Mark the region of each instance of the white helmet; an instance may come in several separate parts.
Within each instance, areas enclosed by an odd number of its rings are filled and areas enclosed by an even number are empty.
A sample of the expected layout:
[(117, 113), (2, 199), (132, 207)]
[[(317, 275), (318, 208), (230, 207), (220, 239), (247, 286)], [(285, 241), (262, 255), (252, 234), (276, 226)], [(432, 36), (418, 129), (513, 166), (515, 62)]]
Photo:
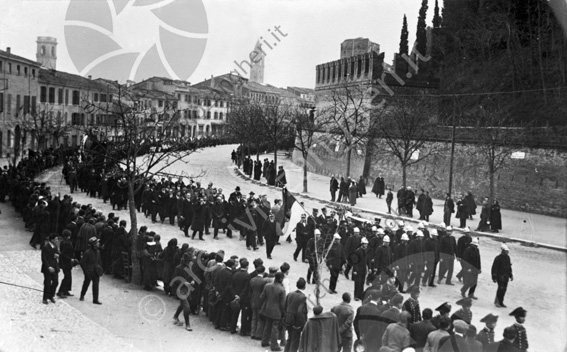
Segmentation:
[(315, 229), (314, 234), (317, 235), (321, 235), (321, 231), (319, 229)]
[(361, 244), (368, 244), (369, 242), (364, 236), (361, 240)]
[(408, 235), (404, 233), (403, 235), (402, 233), (401, 240), (403, 240), (409, 241), (409, 239)]
[(378, 229), (376, 226), (372, 226), (371, 230), (374, 232), (378, 230)]
[(354, 233), (359, 233), (360, 231), (358, 227), (355, 227), (353, 230)]
[(416, 233), (416, 237), (424, 237), (424, 236), (423, 232), (418, 230)]
[(382, 242), (386, 242), (389, 243), (390, 241), (390, 239), (388, 235), (385, 235), (382, 240), (384, 241)]
[(384, 230), (381, 228), (378, 229), (378, 234), (382, 235), (385, 234)]
[(431, 229), (430, 231), (430, 235), (433, 236), (438, 236), (438, 231), (435, 229)]
[(335, 233), (333, 237), (335, 238), (333, 239), (340, 240), (341, 238), (340, 234), (336, 233)]
[(405, 228), (405, 231), (408, 232), (413, 232), (414, 230), (412, 226), (411, 225), (407, 225)]

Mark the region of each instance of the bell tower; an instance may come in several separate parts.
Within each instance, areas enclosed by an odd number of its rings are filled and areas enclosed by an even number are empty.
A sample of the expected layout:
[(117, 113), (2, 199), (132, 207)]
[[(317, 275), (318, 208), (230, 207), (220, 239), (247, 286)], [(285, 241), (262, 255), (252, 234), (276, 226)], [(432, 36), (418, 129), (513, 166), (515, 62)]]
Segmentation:
[(37, 38), (37, 47), (36, 60), (41, 64), (43, 68), (56, 70), (57, 50), (57, 42), (56, 38), (52, 37), (41, 37), (41, 36)]
[(263, 50), (259, 41), (258, 40), (255, 47), (253, 52), (256, 54), (253, 59), (251, 58), (252, 63), (251, 64), (252, 66), (250, 74), (250, 81), (262, 84), (264, 83), (264, 64), (265, 54)]

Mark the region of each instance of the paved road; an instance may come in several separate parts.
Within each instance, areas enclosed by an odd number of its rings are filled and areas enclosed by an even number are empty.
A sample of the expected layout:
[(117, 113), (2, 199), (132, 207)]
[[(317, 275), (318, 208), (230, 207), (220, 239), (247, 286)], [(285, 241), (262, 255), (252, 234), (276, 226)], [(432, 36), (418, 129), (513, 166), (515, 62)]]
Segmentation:
[[(171, 317), (176, 307), (176, 302), (165, 297), (161, 291), (147, 292), (135, 286), (104, 276), (101, 283), (102, 306), (94, 306), (87, 300), (81, 303), (76, 296), (46, 307), (41, 302), (41, 293), (30, 291), (24, 295), (16, 295), (20, 290), (0, 284), (0, 298), (13, 298), (0, 300), (0, 315), (9, 319), (0, 319), (17, 337), (3, 344), (4, 334), (0, 335), (0, 350), (52, 350), (53, 344), (62, 333), (80, 340), (92, 341), (92, 330), (99, 331), (117, 351), (128, 348), (146, 351), (156, 351), (190, 349), (197, 351), (213, 350), (220, 351), (263, 351), (258, 342), (214, 330), (204, 317), (191, 316), (194, 331), (190, 333), (171, 325)], [(565, 346), (566, 316), (567, 259), (565, 253), (539, 248), (532, 248), (511, 244), (511, 254), (516, 278), (510, 285), (506, 300), (509, 307), (522, 306), (529, 311), (526, 326), (532, 351), (563, 351)], [(11, 213), (6, 204), (0, 204), (3, 213), (0, 219), (0, 227), (10, 231), (3, 231), (3, 239), (9, 246), (0, 248), (0, 258), (2, 266), (18, 268), (17, 276), (0, 271), (1, 280), (24, 284), (31, 287), (41, 288), (42, 278), (39, 272), (40, 263), (39, 252), (27, 249), (30, 233), (23, 230), (22, 219)], [(224, 188), (224, 193), (229, 193), (239, 185), (243, 192), (267, 193), (270, 200), (281, 195), (279, 191), (245, 182), (235, 174), (228, 155), (234, 146), (222, 146), (197, 152), (187, 159), (188, 163), (178, 163), (170, 168), (170, 172), (203, 173), (200, 181)], [(306, 264), (294, 262), (291, 254), (296, 246), (285, 243), (275, 248), (272, 261), (267, 259), (263, 248), (257, 252), (247, 251), (244, 243), (235, 238), (231, 240), (221, 235), (219, 241), (213, 241), (208, 235), (205, 242), (187, 240), (177, 227), (152, 223), (142, 216), (139, 220), (140, 226), (145, 225), (162, 236), (163, 243), (176, 236), (180, 244), (185, 242), (210, 251), (224, 249), (228, 255), (234, 254), (251, 259), (261, 256), (267, 266), (278, 266), (285, 261), (291, 264), (290, 281), (294, 284), (299, 277), (305, 277), (307, 270)], [(473, 304), (474, 324), (480, 329), (483, 325), (478, 320), (490, 312), (501, 316), (495, 333), (500, 337), (504, 328), (513, 323), (508, 310), (497, 309), (492, 304), (496, 289), (488, 274), (494, 257), (499, 251), (499, 242), (482, 239), (480, 248), (483, 268), (476, 294), (480, 299)], [(422, 308), (434, 308), (444, 301), (454, 302), (460, 298), (459, 286), (440, 285), (436, 288), (424, 288), (420, 299)], [(340, 276), (337, 288), (339, 295), (325, 294), (321, 301), (326, 311), (339, 302), (341, 292), (353, 292), (353, 283)], [(28, 325), (13, 323), (29, 312), (40, 312), (44, 331), (50, 331), (50, 345), (41, 330), (29, 330)], [(67, 187), (59, 185), (60, 175), (57, 170), (42, 175), (55, 192), (67, 193)], [(99, 199), (87, 198), (84, 194), (74, 193), (74, 199), (81, 203), (89, 203), (106, 213), (112, 210)], [(70, 310), (78, 313), (69, 318), (75, 330), (66, 333), (58, 331), (57, 326)], [(73, 292), (78, 293), (82, 280), (81, 270), (74, 270)], [(72, 339), (64, 339), (60, 350), (76, 349)], [(305, 199), (306, 208), (321, 207), (320, 203)], [(314, 285), (308, 285), (307, 294), (314, 298)], [(129, 219), (126, 210), (117, 213), (123, 219)], [(94, 351), (92, 343), (79, 350)], [(34, 347), (25, 344), (27, 334)], [(323, 278), (328, 280), (330, 274), (324, 271)], [(289, 166), (288, 173), (292, 178), (293, 172)], [(358, 308), (358, 301), (352, 305)], [(6, 346), (19, 348), (1, 348)]]

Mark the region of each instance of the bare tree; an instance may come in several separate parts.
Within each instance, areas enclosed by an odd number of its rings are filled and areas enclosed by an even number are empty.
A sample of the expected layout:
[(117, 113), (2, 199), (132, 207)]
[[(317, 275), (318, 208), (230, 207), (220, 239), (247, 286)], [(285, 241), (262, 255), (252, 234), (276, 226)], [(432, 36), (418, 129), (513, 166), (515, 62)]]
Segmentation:
[(46, 108), (38, 111), (25, 114), (22, 114), (21, 126), (30, 133), (37, 142), (37, 150), (40, 151), (45, 149), (49, 138), (53, 138), (53, 142), (57, 148), (60, 139), (72, 128), (66, 123), (64, 116), (62, 116), (61, 112), (55, 112), (52, 108), (48, 109)]
[(322, 96), (322, 106), (325, 111), (326, 117), (329, 121), (327, 128), (330, 138), (336, 142), (344, 144), (347, 158), (346, 173), (346, 177), (350, 176), (352, 149), (358, 146), (364, 146), (375, 130), (379, 122), (378, 115), (382, 113), (381, 103), (377, 103), (379, 96), (375, 95), (370, 83), (362, 84), (357, 83), (349, 84), (346, 80), (338, 87), (331, 90)]
[[(117, 84), (117, 95), (111, 104), (103, 104), (87, 101), (83, 102), (85, 110), (111, 115), (116, 119), (117, 135), (114, 142), (107, 146), (101, 143), (95, 143), (99, 148), (89, 149), (99, 156), (103, 156), (106, 165), (111, 164), (118, 166), (127, 186), (128, 203), (131, 226), (130, 233), (132, 241), (131, 254), (133, 259), (139, 257), (137, 244), (138, 240), (138, 226), (135, 199), (135, 194), (141, 191), (146, 181), (160, 175), (164, 175), (166, 168), (178, 161), (187, 162), (183, 159), (195, 151), (198, 145), (188, 140), (179, 139), (171, 131), (178, 125), (181, 118), (179, 113), (175, 111), (175, 105), (167, 101), (162, 111), (158, 111), (151, 108), (146, 109), (139, 102), (139, 94), (128, 92)], [(133, 260), (132, 280), (137, 283), (141, 282), (141, 273), (138, 260)], [(196, 177), (188, 175), (181, 174), (177, 177)]]
[(259, 150), (264, 141), (258, 136), (262, 136), (263, 128), (262, 120), (264, 116), (264, 110), (262, 105), (256, 102), (245, 99), (234, 100), (231, 106), (226, 126), (228, 134), (242, 143), (242, 154), (244, 151), (244, 145), (252, 145), (256, 148), (257, 159), (259, 159)]
[(277, 153), (280, 146), (283, 145), (283, 142), (293, 137), (293, 129), (291, 117), (292, 105), (279, 100), (274, 103), (265, 103), (261, 104), (263, 112), (263, 118), (260, 120), (262, 128), (262, 135), (265, 140), (274, 150), (274, 167), (277, 171)]
[(290, 111), (292, 124), (296, 134), (293, 147), (301, 153), (303, 165), (303, 192), (308, 192), (308, 180), (307, 176), (308, 172), (308, 160), (311, 148), (320, 141), (324, 143), (326, 142), (317, 136), (317, 132), (321, 132), (327, 129), (329, 122), (324, 110), (314, 108), (304, 104), (295, 107)]
[(381, 139), (378, 141), (385, 144), (384, 152), (390, 154), (400, 161), (402, 168), (402, 182), (404, 187), (406, 186), (407, 176), (407, 167), (420, 162), (438, 151), (440, 147), (432, 143), (426, 144), (430, 139), (435, 126), (431, 118), (435, 115), (434, 103), (431, 99), (421, 96), (416, 96), (407, 98), (397, 98), (390, 102), (386, 108), (381, 122), (377, 128), (377, 134)]

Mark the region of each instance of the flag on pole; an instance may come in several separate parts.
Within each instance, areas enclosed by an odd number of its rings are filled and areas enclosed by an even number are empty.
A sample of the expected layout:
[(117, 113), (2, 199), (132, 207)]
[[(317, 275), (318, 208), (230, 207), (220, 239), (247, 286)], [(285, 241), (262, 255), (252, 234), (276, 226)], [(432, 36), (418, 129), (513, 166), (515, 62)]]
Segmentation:
[(297, 223), (301, 220), (301, 216), (303, 213), (308, 214), (305, 210), (293, 195), (284, 187), (282, 190), (282, 205), (279, 211), (275, 217), (275, 221), (280, 225), (276, 227), (278, 235), (288, 237), (290, 234), (293, 241), (295, 238), (295, 227)]

